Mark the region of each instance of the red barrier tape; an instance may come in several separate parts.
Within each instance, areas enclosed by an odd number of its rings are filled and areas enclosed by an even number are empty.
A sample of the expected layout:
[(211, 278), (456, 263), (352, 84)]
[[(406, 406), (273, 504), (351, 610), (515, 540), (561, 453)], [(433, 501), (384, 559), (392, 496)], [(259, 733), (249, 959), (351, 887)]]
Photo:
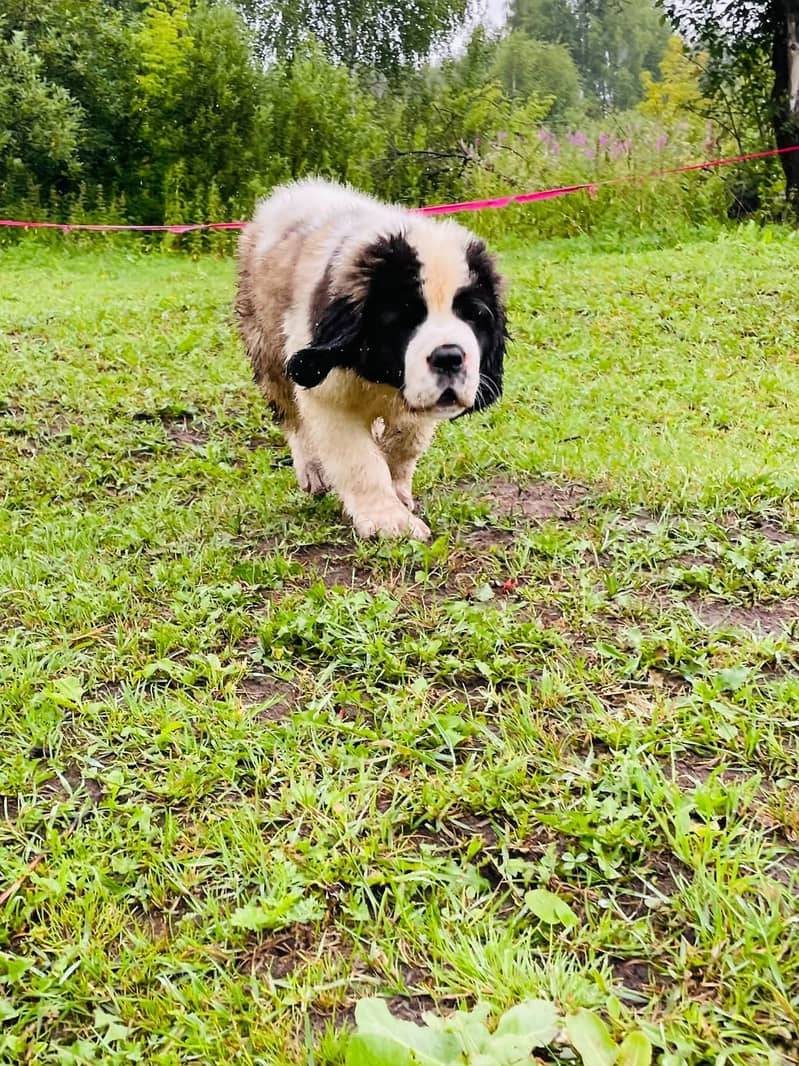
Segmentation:
[(629, 175), (570, 186), (553, 188), (530, 193), (512, 195), (493, 199), (458, 203), (427, 206), (415, 209), (419, 213), (435, 215), (502, 207), (517, 203), (521, 204), (556, 198), (585, 190), (593, 197), (599, 188), (617, 184), (635, 181), (642, 182), (676, 174), (717, 167), (799, 151), (799, 144), (785, 148), (767, 150), (759, 152), (707, 161), (651, 172), (641, 175)]
[[(629, 182), (642, 182), (681, 173), (714, 168), (726, 165), (781, 155), (799, 150), (799, 145), (706, 161), (637, 175), (629, 175), (597, 181), (490, 199), (427, 206), (411, 209), (416, 213), (434, 215), (502, 208), (514, 204), (522, 204), (557, 198), (585, 190), (593, 197), (599, 188)], [(247, 222), (220, 222), (162, 225), (90, 224), (74, 224), (0, 219), (0, 226), (30, 229), (54, 229), (66, 233), (74, 231), (113, 232), (159, 232), (177, 234), (211, 230), (241, 230)]]

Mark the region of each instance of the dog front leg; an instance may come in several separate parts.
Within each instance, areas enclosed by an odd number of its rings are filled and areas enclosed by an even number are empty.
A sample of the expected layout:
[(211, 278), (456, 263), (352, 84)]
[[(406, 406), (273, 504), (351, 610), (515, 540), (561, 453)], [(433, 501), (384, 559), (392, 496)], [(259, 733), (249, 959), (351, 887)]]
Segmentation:
[(412, 492), (412, 480), (419, 458), (430, 445), (437, 426), (437, 421), (432, 419), (417, 419), (412, 422), (387, 426), (379, 440), (380, 447), (386, 457), (391, 473), (395, 492), (402, 503), (412, 511), (416, 508)]
[(306, 425), (314, 441), (316, 453), (320, 456), (332, 488), (341, 499), (358, 535), (364, 537), (376, 535), (389, 536), (410, 536), (415, 539), (427, 540), (431, 534), (426, 524), (412, 514), (397, 496), (386, 457), (372, 436), (370, 422), (354, 412), (319, 403), (308, 404)]

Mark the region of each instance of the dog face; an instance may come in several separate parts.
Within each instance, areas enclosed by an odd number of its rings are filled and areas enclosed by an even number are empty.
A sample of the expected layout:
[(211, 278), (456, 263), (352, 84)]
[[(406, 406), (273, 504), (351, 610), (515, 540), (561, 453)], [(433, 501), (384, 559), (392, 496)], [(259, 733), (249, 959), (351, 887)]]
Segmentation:
[(409, 410), (450, 418), (488, 406), (501, 396), (506, 333), (506, 319), (500, 279), (484, 244), (474, 238), (466, 244), (446, 239), (452, 231), (443, 231), (441, 244), (436, 244), (434, 228), (419, 242), (402, 231), (377, 238), (360, 251), (350, 269), (337, 278), (336, 260), (330, 261), (311, 303), (312, 344), (291, 356), (285, 365), (288, 376), (299, 385), (310, 389), (322, 383), (333, 368), (349, 368), (368, 381), (397, 388)]

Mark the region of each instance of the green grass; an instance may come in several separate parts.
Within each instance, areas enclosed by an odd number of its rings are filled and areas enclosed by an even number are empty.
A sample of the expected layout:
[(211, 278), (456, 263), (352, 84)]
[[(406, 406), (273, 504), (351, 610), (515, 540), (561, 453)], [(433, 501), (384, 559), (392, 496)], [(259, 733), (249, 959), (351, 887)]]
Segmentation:
[[(31, 243), (3, 252), (0, 261), (0, 687), (0, 892), (6, 887), (0, 927), (0, 1061), (11, 1063), (340, 1063), (356, 999), (379, 993), (407, 1017), (488, 999), (497, 1013), (531, 994), (600, 1011), (618, 1036), (641, 1024), (664, 1065), (799, 1063), (799, 673), (799, 331), (796, 308), (799, 238), (755, 228), (672, 249), (607, 253), (555, 244), (508, 252), (514, 339), (505, 401), (486, 415), (444, 427), (417, 481), (433, 545), (355, 543), (333, 500), (311, 501), (297, 490), (284, 447), (249, 377), (230, 318), (234, 263), (122, 252), (111, 242), (71, 253)], [(523, 905), (526, 891), (552, 889), (580, 916), (571, 928), (545, 927)]]

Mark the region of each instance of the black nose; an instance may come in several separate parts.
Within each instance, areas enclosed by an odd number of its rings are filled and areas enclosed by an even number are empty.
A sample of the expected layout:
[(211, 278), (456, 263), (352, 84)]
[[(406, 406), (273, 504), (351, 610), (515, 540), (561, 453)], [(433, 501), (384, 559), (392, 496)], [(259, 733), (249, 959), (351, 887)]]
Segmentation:
[(457, 345), (451, 344), (437, 347), (428, 358), (429, 365), (435, 371), (441, 374), (454, 374), (462, 368), (465, 357), (464, 351)]

